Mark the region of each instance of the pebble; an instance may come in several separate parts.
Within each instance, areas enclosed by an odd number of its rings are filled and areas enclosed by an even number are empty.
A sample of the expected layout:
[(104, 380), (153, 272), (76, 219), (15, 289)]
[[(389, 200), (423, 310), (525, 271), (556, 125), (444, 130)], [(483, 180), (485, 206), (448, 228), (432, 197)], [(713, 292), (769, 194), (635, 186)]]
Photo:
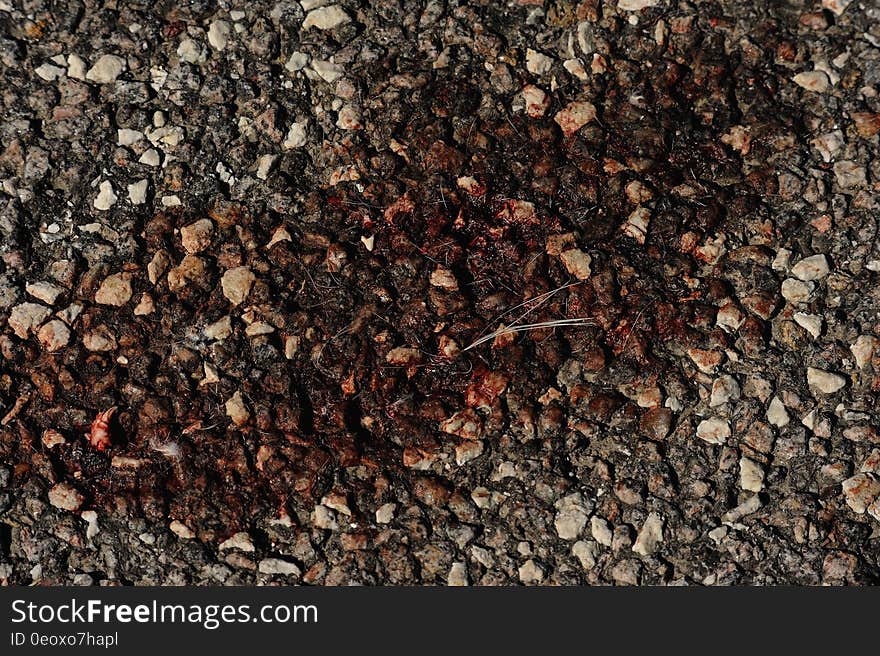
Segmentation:
[(839, 375), (823, 370), (811, 367), (807, 368), (807, 382), (810, 387), (824, 394), (832, 394), (844, 387), (846, 383), (846, 379)]
[(859, 514), (864, 514), (870, 504), (880, 496), (880, 480), (871, 474), (867, 473), (859, 473), (854, 476), (843, 481), (842, 488), (847, 505), (855, 512)]
[(316, 528), (327, 530), (334, 530), (338, 529), (338, 524), (336, 520), (336, 514), (329, 508), (321, 504), (315, 505), (315, 507), (312, 517), (313, 523)]
[(579, 537), (586, 526), (593, 504), (586, 502), (581, 493), (573, 493), (563, 498), (556, 503), (557, 511), (554, 524), (559, 538), (566, 540), (575, 540)]
[(447, 585), (451, 587), (461, 587), (468, 586), (469, 582), (465, 563), (461, 562), (453, 562), (447, 577)]
[(526, 52), (526, 67), (529, 72), (535, 75), (542, 75), (547, 73), (551, 70), (554, 59), (547, 56), (542, 53), (529, 47)]
[(719, 445), (724, 444), (726, 440), (731, 434), (731, 430), (728, 422), (720, 418), (712, 418), (701, 421), (698, 425), (696, 431), (697, 437), (711, 444)]
[(805, 258), (796, 263), (791, 269), (791, 274), (802, 281), (812, 281), (820, 279), (827, 276), (830, 270), (827, 260), (824, 254), (817, 254)]
[(227, 315), (216, 321), (206, 326), (203, 330), (205, 337), (211, 340), (221, 341), (229, 337), (232, 333), (231, 316)]
[(375, 514), (376, 522), (382, 524), (388, 524), (394, 519), (394, 515), (397, 507), (397, 503), (385, 503), (376, 510)]
[(126, 63), (124, 59), (118, 56), (109, 54), (105, 54), (100, 57), (88, 71), (85, 76), (86, 80), (102, 84), (111, 83), (115, 81), (125, 68)]
[(66, 73), (66, 69), (49, 63), (44, 63), (35, 69), (36, 75), (45, 81), (50, 82), (57, 79)]
[(734, 524), (744, 517), (753, 513), (760, 509), (763, 505), (759, 495), (756, 494), (726, 513), (722, 517), (722, 521), (727, 524)]
[(852, 161), (841, 161), (833, 164), (833, 169), (838, 185), (844, 189), (861, 188), (867, 186), (867, 182), (865, 168)]
[(207, 55), (200, 44), (192, 38), (186, 38), (182, 40), (177, 49), (178, 58), (187, 63), (196, 65), (204, 63), (207, 59)]
[(741, 393), (739, 385), (734, 377), (729, 375), (724, 375), (715, 380), (713, 384), (709, 403), (710, 407), (716, 407), (722, 405), (728, 401), (739, 399)]
[(261, 180), (266, 180), (273, 166), (277, 159), (277, 156), (272, 154), (266, 154), (259, 157), (257, 161), (256, 177)]
[(105, 352), (117, 349), (117, 342), (115, 336), (105, 324), (102, 324), (86, 332), (83, 336), (83, 344), (86, 349), (93, 352)]
[(822, 7), (829, 10), (838, 16), (842, 14), (851, 3), (854, 0), (822, 0)]
[(204, 218), (181, 228), (180, 231), (182, 246), (187, 253), (198, 253), (206, 249), (211, 243), (214, 227), (213, 222), (209, 219)]
[(250, 417), (250, 413), (245, 404), (240, 392), (236, 391), (227, 401), (225, 405), (226, 413), (235, 425), (241, 426), (247, 423)]
[(56, 446), (67, 443), (65, 437), (57, 431), (53, 429), (46, 429), (41, 436), (41, 441), (46, 448), (50, 449)]
[(657, 6), (660, 2), (660, 0), (618, 0), (617, 5), (618, 9), (625, 11), (637, 12), (643, 9)]
[(245, 266), (240, 266), (228, 270), (224, 273), (221, 279), (222, 290), (225, 297), (235, 306), (244, 302), (247, 297), (256, 278), (249, 268)]
[(28, 283), (25, 288), (27, 293), (37, 299), (49, 305), (54, 305), (59, 296), (64, 293), (64, 289), (58, 286), (48, 282), (39, 282), (35, 283)]
[(785, 406), (777, 396), (774, 396), (769, 405), (766, 414), (766, 418), (770, 423), (778, 428), (781, 428), (789, 424), (790, 418)]
[(63, 348), (69, 343), (71, 335), (70, 331), (64, 322), (55, 319), (48, 322), (41, 327), (37, 334), (37, 338), (44, 348), (49, 352), (55, 352)]
[(142, 131), (126, 128), (117, 129), (117, 145), (124, 146), (131, 146), (143, 139), (144, 135)]
[(663, 529), (664, 525), (661, 516), (655, 512), (650, 512), (642, 526), (632, 547), (633, 551), (642, 556), (649, 556), (655, 554), (663, 540)]
[(207, 33), (207, 37), (209, 45), (220, 52), (227, 47), (229, 38), (231, 33), (231, 29), (229, 23), (223, 20), (215, 20), (210, 23)]
[(153, 167), (158, 167), (161, 163), (161, 157), (158, 151), (154, 148), (148, 148), (141, 156), (138, 161), (141, 164)]
[(39, 304), (30, 302), (26, 302), (15, 306), (12, 310), (8, 319), (8, 323), (18, 337), (26, 340), (30, 332), (36, 329), (51, 313), (51, 309)]
[(134, 205), (139, 205), (144, 203), (146, 199), (146, 195), (149, 181), (146, 178), (139, 181), (128, 185), (127, 188), (129, 200)]
[(526, 114), (532, 118), (542, 118), (550, 104), (549, 97), (543, 89), (534, 85), (528, 84), (523, 86), (522, 92)]
[(99, 188), (99, 192), (93, 202), (95, 209), (102, 211), (107, 211), (115, 204), (118, 199), (110, 182), (105, 180), (100, 183)]
[(572, 545), (572, 555), (577, 558), (584, 570), (588, 571), (593, 569), (596, 565), (599, 554), (599, 547), (595, 542), (591, 541), (579, 540)]
[(880, 340), (872, 335), (863, 334), (858, 337), (850, 347), (850, 350), (855, 360), (857, 367), (861, 369), (865, 367), (871, 360), (874, 354), (880, 347)]
[(169, 525), (169, 529), (176, 535), (182, 539), (192, 539), (196, 537), (196, 535), (188, 526), (177, 520), (173, 520)]
[(613, 540), (613, 531), (607, 520), (598, 516), (593, 516), (590, 521), (591, 535), (596, 542), (602, 545), (610, 547)]
[(66, 483), (58, 483), (51, 488), (48, 493), (48, 500), (53, 507), (68, 511), (75, 511), (83, 504), (85, 497), (74, 487)]
[(236, 533), (226, 540), (219, 544), (218, 549), (222, 551), (234, 549), (246, 552), (254, 552), (255, 548), (250, 535), (246, 532), (241, 531)]
[(302, 26), (303, 30), (315, 27), (321, 30), (329, 30), (346, 23), (351, 20), (347, 13), (338, 5), (330, 5), (312, 10), (308, 12)]
[(438, 265), (436, 269), (431, 273), (429, 282), (433, 286), (449, 291), (454, 291), (458, 290), (458, 283), (453, 273), (448, 269), (442, 266)]
[(591, 274), (591, 267), (592, 259), (590, 255), (576, 248), (563, 251), (560, 256), (563, 264), (568, 272), (580, 280), (588, 280)]
[(824, 93), (830, 90), (831, 87), (829, 79), (825, 72), (815, 70), (799, 73), (793, 77), (793, 81), (799, 86), (809, 91), (820, 93)]
[(764, 473), (762, 465), (746, 457), (741, 457), (739, 465), (740, 469), (740, 488), (746, 491), (759, 492), (763, 489)]
[(815, 288), (815, 283), (802, 281), (795, 278), (787, 278), (782, 282), (781, 289), (782, 296), (791, 303), (805, 303), (809, 301)]
[(86, 538), (90, 540), (101, 531), (97, 522), (98, 516), (97, 511), (92, 510), (81, 511), (80, 517), (87, 523), (86, 534)]
[(646, 241), (651, 215), (650, 209), (639, 206), (628, 217), (626, 222), (622, 225), (622, 231), (628, 236), (632, 238), (638, 243), (644, 245)]
[(282, 148), (288, 150), (304, 146), (307, 142), (306, 123), (294, 122), (289, 129), (285, 139), (282, 143)]
[(518, 569), (519, 578), (522, 583), (527, 584), (540, 584), (544, 579), (545, 573), (542, 567), (533, 559), (529, 559), (522, 565)]
[(823, 319), (819, 316), (812, 314), (797, 312), (793, 316), (795, 323), (796, 323), (807, 331), (812, 337), (817, 338), (821, 335), (823, 323)]
[(131, 279), (129, 274), (125, 273), (118, 273), (109, 276), (103, 280), (95, 295), (95, 302), (99, 304), (119, 307), (124, 305), (130, 300), (132, 293)]
[(145, 292), (141, 297), (133, 312), (135, 316), (145, 316), (150, 314), (155, 311), (155, 305), (154, 300), (151, 295)]
[(576, 101), (570, 103), (562, 110), (555, 115), (554, 120), (560, 127), (566, 137), (570, 137), (586, 124), (595, 119), (596, 115), (596, 110), (593, 104), (585, 101)]
[(269, 575), (277, 575), (298, 577), (302, 574), (300, 568), (294, 563), (284, 560), (276, 558), (267, 558), (259, 561), (258, 566), (258, 572)]
[(341, 129), (348, 130), (360, 130), (363, 126), (360, 114), (356, 108), (350, 105), (346, 105), (339, 109), (336, 125)]
[(67, 76), (73, 79), (82, 80), (86, 80), (86, 64), (83, 59), (76, 54), (70, 54), (67, 58)]

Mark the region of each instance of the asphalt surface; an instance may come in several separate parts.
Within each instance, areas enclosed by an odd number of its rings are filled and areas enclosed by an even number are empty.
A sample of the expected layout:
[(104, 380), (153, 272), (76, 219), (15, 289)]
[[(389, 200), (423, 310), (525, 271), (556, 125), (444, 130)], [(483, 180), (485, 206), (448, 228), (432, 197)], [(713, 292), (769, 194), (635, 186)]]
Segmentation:
[(880, 534), (880, 256), (877, 193), (880, 188), (880, 6), (875, 2), (672, 2), (665, 0), (470, 2), (0, 2), (0, 581), (12, 585), (222, 584), (679, 585), (876, 583)]

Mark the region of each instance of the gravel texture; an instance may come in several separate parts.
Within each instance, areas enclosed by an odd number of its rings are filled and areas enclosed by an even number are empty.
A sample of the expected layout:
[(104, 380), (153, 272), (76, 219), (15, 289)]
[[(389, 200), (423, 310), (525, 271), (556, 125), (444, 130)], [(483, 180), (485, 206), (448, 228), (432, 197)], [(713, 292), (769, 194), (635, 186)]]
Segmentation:
[(869, 0), (767, 1), (596, 0), (139, 2), (0, 0), (0, 583), (95, 585), (138, 584), (866, 584), (880, 579), (880, 256), (877, 194), (880, 184), (880, 6)]

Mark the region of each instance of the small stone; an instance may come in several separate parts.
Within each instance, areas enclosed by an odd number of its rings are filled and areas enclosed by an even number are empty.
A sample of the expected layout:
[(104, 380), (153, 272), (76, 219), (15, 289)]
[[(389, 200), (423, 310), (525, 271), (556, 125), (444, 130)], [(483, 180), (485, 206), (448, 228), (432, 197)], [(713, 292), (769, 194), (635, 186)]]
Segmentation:
[(454, 291), (458, 290), (458, 283), (453, 273), (448, 269), (439, 265), (431, 274), (430, 279), (430, 285), (449, 291)]
[(569, 73), (581, 81), (586, 81), (589, 79), (589, 75), (580, 59), (573, 58), (564, 61), (563, 66)]
[(646, 519), (633, 545), (632, 550), (636, 553), (642, 556), (650, 556), (656, 552), (663, 541), (663, 521), (659, 514), (655, 512), (651, 512)]
[(830, 81), (826, 73), (822, 71), (815, 70), (800, 73), (794, 76), (793, 81), (798, 85), (806, 90), (818, 93), (825, 93), (831, 89)]
[(850, 348), (858, 368), (862, 369), (872, 360), (874, 353), (880, 349), (880, 339), (871, 335), (862, 334), (857, 338)]
[(820, 279), (828, 275), (830, 269), (825, 255), (821, 254), (810, 256), (801, 260), (792, 267), (791, 274), (802, 281), (812, 281)]
[(50, 82), (55, 80), (65, 74), (66, 70), (67, 69), (47, 63), (44, 63), (35, 69), (36, 75), (45, 81)]
[(315, 527), (326, 530), (338, 530), (338, 524), (336, 520), (336, 514), (329, 508), (321, 504), (315, 505), (315, 507), (312, 519)]
[(397, 347), (390, 350), (386, 355), (386, 362), (390, 364), (400, 366), (417, 364), (421, 362), (423, 357), (422, 352), (418, 349), (406, 347)]
[(725, 420), (718, 418), (712, 418), (701, 421), (698, 425), (696, 432), (697, 437), (711, 444), (719, 445), (724, 444), (726, 440), (731, 434), (729, 423)]
[(269, 575), (277, 575), (298, 577), (302, 574), (300, 568), (294, 563), (284, 560), (276, 558), (266, 558), (258, 562), (258, 572)]
[(73, 79), (86, 80), (86, 64), (81, 57), (73, 53), (67, 56), (67, 76)]
[(545, 573), (542, 567), (532, 559), (528, 559), (523, 565), (519, 567), (518, 572), (520, 581), (525, 584), (538, 584), (542, 582), (545, 576)]
[(228, 270), (224, 273), (221, 279), (221, 283), (224, 296), (234, 305), (236, 306), (244, 302), (247, 297), (256, 278), (256, 277), (247, 266), (240, 266)]
[(223, 20), (213, 20), (210, 25), (207, 34), (208, 43), (216, 50), (221, 51), (227, 47), (231, 29), (229, 23)]
[(842, 488), (847, 505), (855, 512), (859, 514), (864, 514), (869, 505), (880, 496), (880, 480), (868, 473), (859, 473), (854, 476), (843, 481)]
[(790, 420), (788, 413), (784, 405), (778, 396), (774, 396), (769, 405), (766, 414), (767, 420), (773, 425), (779, 428), (786, 426)]
[(214, 227), (213, 222), (209, 219), (201, 219), (180, 229), (181, 241), (184, 249), (189, 253), (198, 253), (210, 246)]
[(628, 217), (627, 221), (622, 225), (622, 231), (628, 236), (632, 238), (638, 243), (644, 245), (647, 238), (647, 233), (651, 216), (650, 210), (644, 207), (637, 207)]
[(142, 131), (126, 128), (117, 129), (117, 145), (124, 146), (131, 146), (143, 139), (144, 135)]
[(30, 302), (26, 302), (18, 305), (13, 308), (8, 319), (8, 323), (18, 337), (22, 339), (27, 339), (29, 333), (37, 328), (51, 313), (51, 309), (39, 304)]
[(528, 84), (523, 87), (522, 92), (526, 114), (532, 118), (539, 118), (543, 117), (550, 103), (548, 95), (540, 88), (534, 85)]
[(231, 317), (227, 315), (215, 322), (206, 326), (203, 330), (205, 337), (211, 340), (221, 341), (229, 337), (232, 333)]
[(321, 30), (329, 30), (346, 23), (350, 22), (350, 18), (346, 12), (338, 5), (331, 5), (311, 10), (308, 12), (302, 26), (303, 30), (315, 27)]
[(363, 128), (361, 117), (357, 109), (350, 105), (346, 105), (339, 109), (336, 125), (341, 129), (348, 130), (358, 130)]
[(148, 148), (141, 156), (138, 161), (141, 164), (153, 167), (158, 167), (161, 163), (161, 157), (158, 151), (154, 148)]
[(129, 200), (133, 205), (143, 204), (146, 199), (146, 195), (149, 181), (146, 179), (142, 179), (142, 180), (128, 185), (127, 188)]
[(124, 59), (115, 55), (106, 54), (101, 56), (96, 62), (88, 71), (85, 76), (87, 80), (101, 84), (105, 84), (114, 82), (125, 68), (126, 63)]
[(762, 465), (746, 457), (742, 457), (739, 464), (740, 468), (740, 488), (746, 491), (759, 492), (763, 489), (764, 473)]
[(93, 202), (95, 209), (102, 211), (107, 211), (115, 204), (118, 199), (110, 182), (105, 180), (100, 183), (99, 188), (99, 192)]
[(65, 292), (63, 288), (48, 282), (38, 282), (36, 283), (28, 283), (25, 288), (27, 293), (37, 299), (49, 305), (54, 305), (58, 297)]
[(181, 522), (177, 520), (173, 520), (169, 525), (169, 529), (176, 535), (182, 539), (192, 539), (196, 537), (195, 533), (191, 529)]
[(722, 352), (710, 349), (688, 348), (687, 354), (701, 372), (708, 374), (714, 373), (725, 357)]
[(86, 332), (83, 336), (83, 344), (86, 349), (93, 352), (105, 352), (117, 349), (117, 342), (115, 336), (105, 324), (102, 324)]
[(867, 182), (865, 168), (855, 162), (846, 160), (834, 163), (833, 170), (838, 184), (842, 189), (862, 188), (867, 186)]
[(661, 0), (618, 0), (617, 5), (618, 9), (625, 11), (637, 12), (643, 9), (657, 6)]
[(245, 404), (240, 392), (236, 391), (230, 399), (228, 399), (225, 405), (227, 415), (236, 426), (241, 426), (247, 423), (250, 417), (250, 413)]
[(597, 544), (592, 541), (579, 540), (572, 545), (572, 555), (576, 557), (584, 570), (589, 571), (595, 567), (599, 554), (599, 549)]
[(278, 156), (271, 154), (266, 154), (258, 158), (256, 175), (259, 180), (266, 180)]
[(457, 465), (461, 466), (479, 457), (484, 452), (484, 446), (482, 441), (478, 440), (466, 440), (455, 447), (455, 460)]
[(67, 443), (65, 437), (57, 431), (53, 429), (48, 429), (43, 432), (41, 439), (44, 446), (48, 449), (50, 449), (56, 446)]
[(560, 127), (566, 137), (570, 137), (586, 124), (595, 119), (596, 115), (596, 110), (593, 104), (585, 101), (577, 101), (568, 104), (565, 108), (556, 114), (554, 120)]
[(829, 10), (838, 16), (842, 14), (851, 3), (854, 0), (822, 0), (822, 7)]
[(151, 295), (145, 292), (142, 295), (140, 300), (134, 309), (133, 312), (135, 316), (145, 316), (155, 312), (155, 302)]
[(588, 504), (581, 493), (574, 493), (563, 498), (555, 504), (557, 511), (554, 524), (559, 538), (566, 540), (576, 540), (585, 528), (592, 508), (592, 504)]
[(93, 510), (87, 510), (80, 513), (81, 518), (87, 523), (86, 533), (86, 537), (89, 541), (100, 532), (100, 529), (97, 522), (98, 516), (97, 512)]
[(292, 53), (285, 65), (285, 69), (290, 72), (294, 73), (303, 69), (308, 65), (310, 58), (308, 54), (296, 51)]
[(588, 280), (591, 274), (591, 265), (592, 259), (590, 255), (576, 248), (563, 251), (560, 256), (563, 264), (568, 272), (580, 280)]
[(42, 346), (49, 352), (55, 352), (66, 346), (69, 342), (71, 335), (70, 331), (64, 322), (54, 319), (43, 325), (38, 332), (37, 337)]
[(125, 305), (130, 299), (132, 295), (132, 289), (130, 279), (130, 275), (125, 273), (118, 273), (106, 277), (95, 294), (95, 302), (99, 304), (119, 307)]
[(824, 394), (832, 394), (844, 387), (846, 383), (846, 379), (839, 375), (823, 370), (811, 367), (807, 368), (807, 382), (810, 387)]
[(613, 541), (613, 531), (606, 519), (597, 516), (593, 516), (590, 521), (591, 529), (591, 534), (595, 541), (602, 545), (610, 547)]
[(288, 150), (304, 146), (307, 142), (306, 124), (297, 122), (295, 122), (290, 127), (285, 139), (282, 143), (282, 148)]
[(451, 566), (447, 579), (447, 585), (451, 587), (463, 587), (469, 585), (466, 566), (464, 562), (454, 562)]
[(254, 552), (255, 548), (250, 535), (246, 532), (241, 531), (236, 533), (226, 540), (219, 544), (218, 549), (222, 551), (234, 549), (246, 552)]
[(526, 67), (529, 72), (535, 75), (542, 75), (547, 73), (551, 70), (554, 59), (529, 47), (526, 52)]
[(740, 388), (735, 378), (729, 375), (724, 375), (715, 380), (713, 384), (709, 403), (710, 407), (716, 407), (722, 405), (730, 400), (736, 400), (740, 398)]
[(792, 278), (787, 278), (782, 282), (781, 289), (782, 296), (791, 303), (805, 303), (809, 301), (816, 285), (812, 282), (807, 282)]
[(207, 55), (200, 44), (192, 38), (186, 38), (182, 40), (177, 49), (178, 58), (187, 63), (196, 65), (204, 63), (207, 59)]
[(796, 323), (807, 331), (812, 337), (817, 338), (821, 335), (823, 323), (823, 319), (819, 316), (811, 314), (799, 312), (796, 312), (793, 316), (795, 323)]
[(66, 483), (58, 483), (51, 488), (48, 493), (48, 498), (51, 505), (57, 508), (68, 511), (75, 511), (83, 504), (85, 497), (74, 487)]
[(377, 523), (384, 524), (388, 524), (393, 520), (397, 505), (396, 503), (386, 503), (379, 507), (376, 511), (375, 515)]

